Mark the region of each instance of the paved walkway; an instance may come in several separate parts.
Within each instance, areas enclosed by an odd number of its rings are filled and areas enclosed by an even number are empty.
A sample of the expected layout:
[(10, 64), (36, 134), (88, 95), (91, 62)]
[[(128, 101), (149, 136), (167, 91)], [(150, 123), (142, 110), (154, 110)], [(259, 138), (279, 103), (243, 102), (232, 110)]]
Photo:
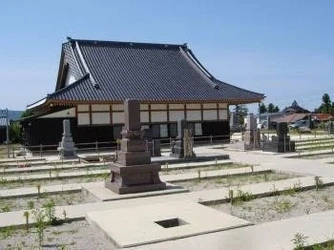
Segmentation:
[[(330, 211), (314, 214), (242, 228), (221, 232), (212, 233), (183, 239), (136, 247), (135, 249), (228, 249), (236, 250), (241, 249), (255, 249), (259, 250), (270, 249), (291, 249), (294, 247), (291, 241), (296, 233), (301, 233), (309, 237), (308, 243), (322, 242), (329, 239), (333, 239), (334, 231), (333, 223), (334, 219), (334, 210)], [(226, 151), (222, 149), (203, 147), (197, 147), (194, 152), (204, 154), (229, 153), (231, 161), (249, 164), (265, 169), (269, 168), (279, 171), (294, 172), (312, 176), (302, 177), (288, 180), (276, 181), (274, 186), (276, 190), (283, 190), (292, 186), (298, 182), (303, 186), (314, 185), (314, 176), (321, 176), (324, 183), (329, 183), (334, 182), (334, 165), (326, 164), (323, 159), (316, 160), (312, 160), (293, 158), (284, 158), (283, 155), (258, 152), (248, 152)], [(164, 196), (145, 197), (138, 199), (118, 200), (100, 203), (94, 203), (57, 207), (56, 212), (59, 217), (62, 217), (62, 211), (66, 210), (68, 218), (83, 218), (88, 211), (102, 211), (108, 209), (136, 206), (165, 202), (166, 200), (173, 201), (189, 200), (203, 203), (218, 200), (226, 199), (229, 191), (225, 188), (220, 189), (206, 190), (196, 192), (175, 194)], [(23, 225), (25, 221), (22, 210), (18, 212), (0, 213), (0, 227), (15, 225)], [(239, 187), (240, 190), (252, 192), (254, 194), (273, 191), (273, 183), (260, 183), (258, 184), (246, 185)]]

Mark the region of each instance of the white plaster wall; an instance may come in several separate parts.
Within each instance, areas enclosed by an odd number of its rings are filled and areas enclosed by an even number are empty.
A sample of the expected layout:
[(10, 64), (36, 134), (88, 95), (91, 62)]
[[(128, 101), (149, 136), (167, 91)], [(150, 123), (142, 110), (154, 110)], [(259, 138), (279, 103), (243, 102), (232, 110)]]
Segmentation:
[(228, 110), (219, 110), (219, 120), (228, 120)]
[(114, 124), (117, 123), (124, 123), (124, 112), (114, 112), (112, 115), (112, 120)]
[(102, 124), (110, 124), (110, 113), (105, 112), (107, 113), (102, 112), (104, 113), (92, 113), (92, 124), (97, 124), (95, 125)]
[(102, 105), (95, 104), (91, 105), (92, 112), (93, 111), (108, 111), (110, 110), (110, 106), (108, 105)]
[(227, 109), (228, 106), (227, 103), (219, 103), (218, 107), (219, 105), (219, 109)]
[(182, 104), (169, 104), (169, 110), (175, 110), (184, 109), (184, 105)]
[(186, 109), (201, 109), (201, 104), (186, 104)]
[(151, 104), (151, 110), (167, 110), (167, 105), (165, 104)]
[(203, 109), (216, 109), (217, 108), (217, 104), (215, 103), (204, 103), (203, 105)]
[(147, 104), (140, 104), (140, 110), (148, 110), (149, 109), (149, 105)]
[(203, 113), (203, 120), (217, 120), (217, 110), (204, 110)]
[(90, 123), (90, 117), (89, 113), (78, 113), (78, 118), (77, 116), (78, 121), (78, 125), (89, 125)]
[(178, 121), (180, 119), (184, 119), (184, 111), (169, 111), (169, 121), (173, 122), (174, 121)]
[(79, 105), (77, 106), (78, 112), (85, 111), (89, 111), (89, 105)]
[(124, 109), (124, 105), (122, 104), (113, 104), (112, 106), (112, 110), (121, 111), (125, 110)]
[(70, 71), (67, 73), (67, 74), (65, 82), (65, 86), (67, 86), (71, 84), (76, 81), (75, 77), (72, 75)]
[(71, 108), (71, 109), (64, 110), (62, 111), (56, 112), (49, 114), (39, 117), (40, 118), (66, 118), (75, 117), (75, 108)]
[(140, 122), (145, 123), (145, 122), (149, 122), (149, 112), (140, 112)]
[(187, 111), (187, 121), (201, 120), (201, 111)]
[(151, 111), (151, 122), (167, 122), (167, 112), (165, 111)]

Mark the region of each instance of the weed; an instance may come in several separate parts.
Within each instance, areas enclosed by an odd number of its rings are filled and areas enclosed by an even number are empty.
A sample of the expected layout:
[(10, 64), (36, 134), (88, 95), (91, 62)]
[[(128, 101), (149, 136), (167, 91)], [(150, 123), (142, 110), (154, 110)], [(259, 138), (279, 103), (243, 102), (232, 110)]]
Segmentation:
[(37, 238), (39, 246), (39, 249), (42, 249), (42, 247), (44, 239), (45, 231), (47, 224), (45, 220), (46, 218), (45, 211), (42, 209), (37, 209), (33, 211), (33, 213), (36, 224)]
[(27, 204), (28, 209), (34, 209), (34, 202), (32, 201), (28, 201)]
[(254, 197), (252, 193), (250, 192), (245, 192), (241, 190), (237, 190), (237, 196), (235, 197), (235, 201), (239, 203), (240, 203), (252, 200)]
[(290, 211), (293, 207), (294, 206), (292, 202), (289, 200), (282, 198), (283, 199), (278, 199), (274, 202), (273, 207), (274, 210), (279, 213), (286, 213)]
[(8, 226), (10, 227), (0, 228), (0, 239), (4, 239), (9, 237), (13, 235), (15, 231), (15, 228), (12, 226)]
[(295, 237), (291, 240), (294, 245), (294, 250), (303, 250), (307, 243), (307, 240), (308, 236), (306, 236), (300, 233), (296, 233), (294, 236)]
[(43, 204), (43, 208), (45, 208), (45, 214), (47, 222), (50, 225), (58, 225), (62, 223), (62, 221), (58, 219), (55, 215), (55, 204), (53, 200), (52, 199), (47, 202)]

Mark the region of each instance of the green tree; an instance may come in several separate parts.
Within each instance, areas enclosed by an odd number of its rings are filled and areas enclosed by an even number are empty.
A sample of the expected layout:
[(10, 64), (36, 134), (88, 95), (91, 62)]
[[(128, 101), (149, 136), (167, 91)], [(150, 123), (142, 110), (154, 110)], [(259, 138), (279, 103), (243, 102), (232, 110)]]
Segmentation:
[(21, 128), (19, 122), (12, 122), (9, 127), (9, 136), (11, 143), (19, 143), (21, 140)]
[(239, 123), (240, 124), (244, 124), (244, 119), (246, 116), (248, 112), (248, 109), (246, 105), (242, 104), (238, 105), (236, 105), (234, 110), (237, 115)]
[(267, 108), (265, 104), (263, 103), (262, 102), (259, 106), (259, 113), (262, 114), (267, 112)]
[(275, 106), (274, 111), (273, 109), (274, 113), (276, 113), (280, 111), (280, 110), (278, 106)]
[(274, 112), (275, 108), (275, 107), (273, 103), (269, 103), (268, 106), (267, 110), (268, 110), (269, 113), (274, 113), (275, 111)]
[(333, 105), (334, 103), (331, 102), (331, 99), (328, 93), (325, 93), (322, 97), (322, 103), (318, 109), (317, 108), (317, 112), (322, 113), (334, 113), (334, 105)]
[(26, 110), (22, 113), (21, 118), (23, 118), (28, 117), (34, 114), (33, 113), (31, 110)]

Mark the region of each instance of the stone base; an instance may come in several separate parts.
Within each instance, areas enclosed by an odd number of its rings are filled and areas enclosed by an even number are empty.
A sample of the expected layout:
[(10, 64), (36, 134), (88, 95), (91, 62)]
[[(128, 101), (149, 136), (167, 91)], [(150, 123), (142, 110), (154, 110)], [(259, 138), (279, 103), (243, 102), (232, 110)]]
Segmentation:
[(117, 162), (118, 162), (122, 165), (128, 166), (145, 165), (150, 164), (151, 162), (150, 153), (149, 151), (137, 152), (130, 152), (118, 151), (117, 154)]
[(57, 150), (59, 151), (59, 155), (61, 159), (70, 159), (77, 158), (76, 149), (77, 148), (66, 149), (68, 148), (62, 148), (58, 147)]
[(110, 180), (105, 182), (105, 187), (111, 190), (116, 193), (121, 194), (144, 192), (151, 191), (162, 190), (166, 188), (166, 184), (160, 181), (159, 174), (161, 167), (159, 163), (155, 163), (139, 165), (127, 166), (117, 163), (111, 163), (109, 165), (111, 172), (111, 176)]

